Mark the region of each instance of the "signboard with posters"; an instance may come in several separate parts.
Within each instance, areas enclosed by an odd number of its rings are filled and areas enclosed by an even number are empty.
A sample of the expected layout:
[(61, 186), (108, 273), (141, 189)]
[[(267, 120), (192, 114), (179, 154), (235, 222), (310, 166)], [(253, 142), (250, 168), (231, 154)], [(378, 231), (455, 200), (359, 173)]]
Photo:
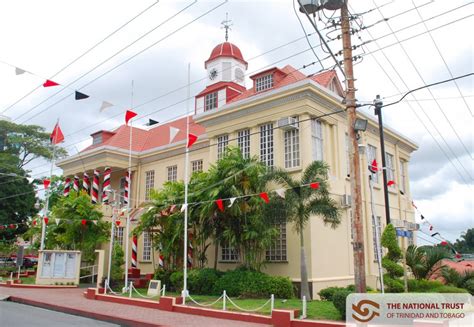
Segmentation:
[(39, 252), (38, 265), (36, 280), (36, 284), (44, 284), (48, 285), (59, 284), (70, 285), (72, 284), (79, 285), (81, 255), (81, 251), (51, 250), (44, 250)]

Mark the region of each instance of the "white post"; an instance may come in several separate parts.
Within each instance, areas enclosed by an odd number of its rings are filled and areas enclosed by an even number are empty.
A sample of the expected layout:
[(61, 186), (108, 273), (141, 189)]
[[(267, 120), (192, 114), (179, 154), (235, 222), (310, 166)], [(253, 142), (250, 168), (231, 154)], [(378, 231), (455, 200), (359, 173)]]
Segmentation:
[(226, 292), (224, 289), (223, 294), (223, 310), (226, 311), (226, 300), (227, 294), (226, 296)]
[(95, 282), (95, 276), (94, 278), (95, 274), (95, 265), (93, 265), (92, 268), (92, 284), (96, 283)]
[(107, 290), (109, 283), (108, 285), (108, 280), (105, 280), (104, 287), (104, 294), (103, 292), (104, 296), (107, 292)]
[(165, 296), (166, 289), (166, 285), (163, 285), (162, 294), (162, 296)]
[(129, 298), (132, 298), (133, 284), (132, 280), (131, 282), (130, 280), (129, 289)]
[(111, 233), (109, 247), (108, 269), (107, 278), (107, 284), (110, 285), (111, 268), (112, 262), (112, 257), (114, 238), (115, 223), (116, 213), (116, 193), (113, 189), (112, 192), (113, 196), (112, 201), (113, 201), (112, 208), (112, 216)]
[[(53, 143), (53, 153), (51, 162), (49, 178), (50, 180), (50, 185), (49, 185), (47, 190), (45, 190), (46, 194), (46, 200), (45, 204), (44, 213), (42, 221), (41, 242), (40, 246), (40, 250), (44, 250), (45, 245), (45, 241), (46, 225), (44, 219), (44, 217), (47, 217), (49, 213), (49, 200), (51, 193), (51, 186), (52, 188), (51, 182), (54, 163), (56, 147), (55, 140), (56, 142), (55, 138), (52, 143)], [(59, 128), (59, 118), (55, 127), (55, 129), (57, 125)], [(55, 134), (54, 138), (55, 136), (56, 138), (56, 132)]]
[(187, 263), (188, 241), (188, 231), (187, 233), (188, 225), (188, 185), (189, 153), (189, 149), (187, 145), (189, 138), (189, 114), (190, 82), (190, 63), (188, 63), (188, 84), (187, 93), (186, 108), (187, 106), (186, 115), (187, 113), (186, 122), (186, 141), (185, 145), (186, 149), (185, 156), (185, 175), (184, 179), (185, 187), (185, 193), (184, 204), (185, 208), (184, 215), (184, 245), (183, 268), (183, 305), (186, 301), (187, 291)]
[[(132, 121), (133, 117), (130, 121), (129, 145), (129, 149), (128, 172), (128, 192), (127, 211), (126, 232), (126, 236), (125, 259), (126, 257), (125, 264), (125, 290), (128, 286), (128, 279), (129, 257), (129, 245), (130, 223), (130, 215), (131, 193), (132, 189), (131, 166), (132, 144), (132, 136), (133, 132)], [(131, 109), (133, 109), (133, 80), (132, 83), (132, 98)]]
[(271, 313), (274, 309), (274, 294), (271, 294)]
[(375, 231), (375, 240), (376, 246), (377, 260), (379, 275), (381, 291), (382, 294), (384, 294), (384, 290), (383, 273), (381, 257), (381, 247), (380, 243), (379, 226), (376, 216), (375, 205), (373, 197), (373, 181), (371, 173), (369, 176), (370, 193), (371, 203), (372, 217), (372, 221), (374, 225)]
[(307, 305), (306, 296), (303, 296), (303, 307), (302, 312), (303, 310), (301, 317), (301, 319), (305, 319), (307, 316)]

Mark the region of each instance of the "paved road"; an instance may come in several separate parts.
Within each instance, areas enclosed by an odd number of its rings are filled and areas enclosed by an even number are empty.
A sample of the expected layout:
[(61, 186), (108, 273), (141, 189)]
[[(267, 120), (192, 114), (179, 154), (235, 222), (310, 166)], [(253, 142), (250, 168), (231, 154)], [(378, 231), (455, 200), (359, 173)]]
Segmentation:
[(107, 327), (120, 326), (115, 324), (104, 322), (82, 317), (67, 314), (30, 306), (12, 302), (0, 301), (0, 325), (3, 327), (42, 327), (46, 326), (51, 327), (62, 327), (66, 326), (77, 327), (88, 327), (92, 326), (101, 327)]
[[(87, 299), (83, 296), (84, 289), (25, 289), (0, 287), (0, 298), (8, 296), (15, 296), (27, 300), (41, 302), (47, 309), (48, 305), (84, 311), (90, 313), (89, 317), (93, 317), (94, 313), (105, 314), (124, 319), (132, 320), (139, 324), (145, 324), (157, 326), (183, 326), (228, 327), (238, 326), (247, 327), (263, 327), (266, 325), (221, 319), (163, 311), (160, 310), (107, 302)], [(0, 326), (3, 326), (0, 315)], [(41, 326), (49, 326), (44, 324)]]

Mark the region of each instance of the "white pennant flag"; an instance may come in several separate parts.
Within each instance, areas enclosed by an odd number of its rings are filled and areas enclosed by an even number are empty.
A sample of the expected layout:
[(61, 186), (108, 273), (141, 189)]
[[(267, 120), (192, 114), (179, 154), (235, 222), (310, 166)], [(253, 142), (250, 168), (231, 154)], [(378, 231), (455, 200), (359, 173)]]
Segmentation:
[(20, 75), (26, 73), (26, 71), (20, 68), (16, 67), (15, 68), (15, 73), (16, 75)]
[(232, 206), (234, 203), (236, 199), (236, 197), (231, 198), (228, 200), (230, 200), (230, 204), (228, 206), (229, 208), (232, 207)]
[(146, 211), (149, 212), (155, 207), (151, 207)]
[(184, 212), (188, 206), (188, 204), (183, 204), (181, 208), (181, 212)]
[(275, 191), (281, 198), (285, 198), (285, 191), (287, 191), (283, 188), (279, 188), (281, 189), (276, 189)]
[(104, 111), (107, 108), (114, 106), (114, 105), (106, 101), (103, 101), (101, 106), (100, 108), (100, 112)]
[(92, 220), (92, 222), (95, 224), (93, 225), (97, 225), (98, 221), (96, 220)]
[(169, 133), (170, 131), (170, 139), (169, 143), (172, 143), (177, 134), (179, 133), (180, 129), (170, 126)]
[(55, 221), (56, 225), (59, 225), (60, 219), (56, 218)]

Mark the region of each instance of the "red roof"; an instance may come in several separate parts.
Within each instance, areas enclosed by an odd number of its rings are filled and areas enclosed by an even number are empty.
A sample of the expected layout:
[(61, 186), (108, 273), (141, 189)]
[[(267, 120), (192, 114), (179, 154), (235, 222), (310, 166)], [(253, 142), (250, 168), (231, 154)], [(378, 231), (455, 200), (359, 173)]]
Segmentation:
[(248, 64), (244, 59), (240, 50), (237, 46), (229, 42), (225, 42), (218, 45), (213, 49), (209, 58), (205, 62), (205, 68), (207, 68), (208, 61), (209, 62), (220, 57), (231, 57), (241, 62), (246, 65), (247, 68)]
[[(169, 128), (174, 127), (180, 130), (172, 142), (176, 143), (186, 139), (186, 117), (183, 117), (174, 121), (158, 126), (148, 130), (133, 127), (132, 138), (132, 151), (144, 151), (170, 144), (170, 135)], [(123, 125), (113, 131), (114, 135), (101, 143), (92, 145), (82, 151), (86, 151), (103, 146), (110, 146), (128, 150), (129, 148), (130, 126)], [(195, 123), (190, 116), (190, 133), (199, 136), (205, 133), (205, 128)]]

